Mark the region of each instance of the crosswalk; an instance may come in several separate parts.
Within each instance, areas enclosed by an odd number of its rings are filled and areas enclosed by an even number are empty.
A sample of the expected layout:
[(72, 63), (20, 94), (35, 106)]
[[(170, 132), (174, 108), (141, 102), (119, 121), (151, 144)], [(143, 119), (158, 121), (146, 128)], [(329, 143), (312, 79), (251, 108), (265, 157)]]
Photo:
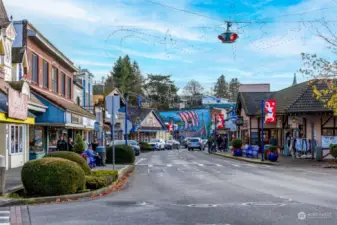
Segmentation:
[(9, 209), (3, 208), (1, 208), (0, 211), (0, 225), (10, 225), (10, 214), (11, 214)]

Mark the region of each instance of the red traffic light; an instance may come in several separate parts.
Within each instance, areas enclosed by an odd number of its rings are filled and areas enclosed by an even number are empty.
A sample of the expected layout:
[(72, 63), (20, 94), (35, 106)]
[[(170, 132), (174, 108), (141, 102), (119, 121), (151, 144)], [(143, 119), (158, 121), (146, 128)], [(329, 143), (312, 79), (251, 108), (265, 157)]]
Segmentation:
[(233, 41), (234, 41), (238, 38), (238, 34), (234, 33), (232, 33), (231, 37), (230, 35), (230, 40)]
[(222, 41), (225, 41), (225, 39), (222, 35), (218, 35), (218, 39)]
[(224, 33), (220, 34), (222, 35), (218, 35), (218, 39), (222, 41), (222, 43), (234, 43), (238, 38), (239, 37), (237, 33), (231, 32), (226, 32)]

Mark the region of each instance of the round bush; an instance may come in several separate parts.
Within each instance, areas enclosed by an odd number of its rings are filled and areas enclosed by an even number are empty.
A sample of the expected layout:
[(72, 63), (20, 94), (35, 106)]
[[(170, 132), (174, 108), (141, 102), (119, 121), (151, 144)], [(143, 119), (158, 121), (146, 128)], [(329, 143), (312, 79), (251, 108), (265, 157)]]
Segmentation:
[[(123, 145), (116, 145), (115, 148), (115, 163), (118, 164), (133, 164), (135, 160), (135, 153), (132, 147)], [(108, 163), (112, 163), (112, 148), (111, 146), (107, 148), (106, 153), (106, 162)]]
[(55, 196), (60, 195), (71, 194), (75, 193), (84, 189), (85, 185), (85, 176), (84, 172), (78, 164), (69, 160), (60, 158), (44, 158), (36, 160), (28, 161), (23, 167), (21, 173), (21, 179), (24, 187), (26, 191), (29, 195), (36, 196)]
[(67, 159), (76, 163), (82, 168), (86, 175), (90, 175), (91, 171), (90, 167), (88, 165), (87, 161), (80, 155), (76, 153), (67, 151), (56, 151), (58, 152), (53, 152), (46, 155), (44, 156), (47, 157), (55, 157), (60, 158)]
[(232, 142), (232, 147), (235, 149), (241, 149), (242, 145), (242, 140), (240, 139), (234, 139)]

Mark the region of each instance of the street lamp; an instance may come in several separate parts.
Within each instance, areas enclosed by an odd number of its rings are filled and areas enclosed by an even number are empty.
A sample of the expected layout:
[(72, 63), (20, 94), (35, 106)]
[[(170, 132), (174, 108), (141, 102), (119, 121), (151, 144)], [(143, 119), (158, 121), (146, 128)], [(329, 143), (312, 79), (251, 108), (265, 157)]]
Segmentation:
[(127, 126), (128, 110), (128, 93), (126, 93), (124, 94), (125, 102), (125, 145), (128, 145), (128, 135), (127, 128), (128, 130)]

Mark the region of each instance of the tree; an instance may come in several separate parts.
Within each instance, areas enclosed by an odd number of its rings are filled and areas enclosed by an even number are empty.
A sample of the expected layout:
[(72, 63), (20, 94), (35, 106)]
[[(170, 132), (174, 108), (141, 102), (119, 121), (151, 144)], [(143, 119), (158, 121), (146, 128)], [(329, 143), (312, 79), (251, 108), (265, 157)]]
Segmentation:
[(194, 107), (201, 106), (202, 102), (202, 93), (204, 89), (198, 81), (192, 80), (188, 82), (184, 88), (184, 92), (188, 95), (187, 98), (187, 103), (189, 107)]
[(229, 100), (232, 102), (236, 102), (239, 90), (240, 84), (239, 80), (236, 78), (232, 78), (229, 84)]
[(85, 145), (82, 138), (80, 134), (76, 134), (75, 143), (73, 147), (73, 151), (77, 152), (75, 153), (80, 153), (80, 154), (84, 152), (86, 149), (85, 150)]
[(214, 90), (216, 97), (229, 99), (229, 90), (228, 84), (225, 79), (225, 77), (226, 76), (222, 75), (217, 79), (217, 81), (214, 87)]
[(148, 99), (152, 101), (156, 105), (159, 110), (166, 110), (170, 108), (173, 104), (174, 103), (178, 102), (178, 94), (177, 96), (178, 89), (175, 85), (173, 81), (171, 79), (171, 75), (160, 75), (148, 74), (148, 78), (145, 80), (144, 89), (146, 93)]

